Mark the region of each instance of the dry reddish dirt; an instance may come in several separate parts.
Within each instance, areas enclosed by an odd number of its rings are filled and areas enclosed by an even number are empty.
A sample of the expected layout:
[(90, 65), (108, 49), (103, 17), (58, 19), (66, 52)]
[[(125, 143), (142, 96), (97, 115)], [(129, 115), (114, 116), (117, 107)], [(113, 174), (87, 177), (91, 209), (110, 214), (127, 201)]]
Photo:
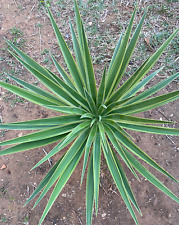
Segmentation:
[[(45, 154), (42, 148), (38, 148), (33, 150), (11, 155), (0, 157), (0, 167), (6, 164), (6, 168), (0, 170), (0, 224), (16, 225), (21, 224), (37, 225), (50, 194), (49, 192), (37, 207), (33, 211), (32, 208), (34, 201), (24, 207), (23, 206), (27, 199), (45, 175), (51, 169), (48, 161), (33, 171), (29, 171)], [(12, 35), (10, 29), (15, 26), (19, 28), (23, 31), (24, 35), (19, 41), (23, 38), (26, 40), (23, 49), (39, 62), (44, 65), (45, 56), (40, 54), (45, 49), (52, 48), (52, 51), (56, 51), (55, 38), (48, 20), (47, 16), (41, 8), (40, 10), (38, 1), (3, 0), (1, 3), (1, 40), (2, 56), (1, 67), (3, 71), (0, 76), (13, 68), (18, 76), (31, 83), (36, 82), (36, 79), (20, 66), (16, 61), (14, 66), (12, 57), (7, 54), (7, 47), (4, 42), (4, 38), (11, 39)], [(140, 225), (177, 225), (179, 220), (178, 207), (177, 203), (172, 200), (139, 175), (141, 182), (136, 180), (123, 163), (124, 167), (139, 205), (144, 216), (137, 215)], [(43, 223), (45, 225), (55, 225), (72, 224), (77, 225), (85, 224), (85, 181), (80, 188), (80, 176), (82, 168), (82, 159), (75, 171), (55, 203)], [(112, 180), (106, 165), (104, 158), (102, 158), (101, 167), (101, 175), (99, 205), (99, 212), (97, 218), (94, 214), (93, 224), (96, 225), (133, 225), (134, 223)], [(159, 164), (176, 178), (178, 178), (178, 158), (179, 142), (176, 137), (172, 137), (130, 132), (133, 136), (137, 144)], [(47, 110), (26, 101), (17, 101), (17, 97), (0, 88), (0, 111), (1, 121), (6, 122), (13, 122), (55, 116), (59, 114)], [(177, 101), (155, 110), (140, 115), (147, 118), (168, 119), (175, 121), (179, 121), (179, 103)], [(177, 195), (179, 190), (178, 185), (145, 164), (144, 165), (153, 173), (171, 190)], [(8, 130), (0, 133), (2, 141), (19, 136), (29, 132), (25, 131), (12, 131)], [(178, 81), (174, 81), (159, 93), (166, 93), (178, 89)], [(68, 41), (68, 28), (62, 26), (62, 22), (58, 17), (58, 25), (63, 28), (63, 32), (66, 36)], [(114, 18), (111, 14), (102, 28), (108, 27)], [(55, 163), (66, 149), (52, 158), (52, 162)], [(44, 150), (48, 152), (53, 148), (54, 144), (48, 146), (44, 146)], [(158, 77), (150, 83), (151, 86), (162, 79)], [(57, 50), (59, 59), (61, 62), (61, 55)], [(95, 68), (99, 69), (101, 67), (96, 64)], [(125, 6), (121, 3), (121, 9)], [(129, 7), (129, 11), (133, 10)]]

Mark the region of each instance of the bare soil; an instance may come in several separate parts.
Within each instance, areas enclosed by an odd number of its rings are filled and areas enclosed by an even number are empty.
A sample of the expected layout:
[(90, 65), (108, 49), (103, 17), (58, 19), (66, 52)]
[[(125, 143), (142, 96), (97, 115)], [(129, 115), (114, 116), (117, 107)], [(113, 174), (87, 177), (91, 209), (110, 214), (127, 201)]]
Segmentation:
[[(16, 38), (15, 42), (19, 44), (21, 48), (40, 63), (54, 70), (49, 59), (46, 54), (43, 54), (44, 49), (49, 49), (56, 54), (59, 61), (63, 62), (60, 51), (57, 47), (55, 37), (43, 6), (40, 1), (20, 0), (4, 0), (0, 3), (1, 11), (0, 19), (1, 21), (1, 68), (0, 79), (13, 83), (6, 75), (12, 73), (30, 83), (37, 83), (36, 79), (17, 63), (7, 52), (7, 46), (5, 43), (5, 39), (13, 40), (14, 36), (11, 29), (15, 27), (20, 29), (24, 34)], [(47, 194), (39, 205), (32, 211), (34, 201), (24, 207), (23, 206), (26, 201), (49, 170), (50, 166), (48, 161), (33, 171), (29, 171), (43, 156), (53, 148), (54, 144), (44, 147), (21, 153), (0, 157), (0, 169), (4, 164), (6, 168), (0, 170), (0, 224), (5, 225), (15, 225), (22, 224), (37, 225), (49, 197), (50, 193)], [(122, 162), (143, 215), (138, 215), (138, 220), (141, 225), (178, 225), (179, 217), (179, 207), (176, 203), (139, 175), (141, 182), (136, 180)], [(50, 211), (43, 223), (45, 225), (58, 225), (69, 224), (80, 225), (85, 224), (85, 181), (80, 188), (80, 177), (83, 161), (81, 160), (75, 171)], [(133, 225), (134, 223), (119, 193), (116, 188), (107, 168), (104, 158), (102, 158), (101, 167), (101, 174), (99, 204), (99, 212), (97, 218), (94, 214), (93, 221), (93, 225)], [(176, 178), (178, 178), (179, 171), (178, 160), (179, 141), (177, 137), (153, 135), (151, 134), (130, 132), (135, 139), (135, 142), (153, 159)], [(9, 93), (4, 89), (0, 88), (0, 118), (2, 122), (14, 122), (56, 116), (59, 114), (49, 111)], [(176, 101), (157, 109), (141, 114), (142, 117), (175, 121), (179, 121), (179, 103)], [(69, 26), (63, 25), (64, 21), (68, 21), (68, 17), (73, 11), (72, 7), (63, 8), (55, 8), (55, 1), (52, 1), (52, 11), (59, 10), (62, 14), (58, 17), (55, 15), (58, 24), (67, 41), (70, 41)], [(106, 29), (111, 29), (115, 35), (119, 27), (113, 23), (117, 16), (111, 12), (109, 6), (101, 15), (100, 20), (102, 24), (99, 28), (100, 35)], [(120, 1), (116, 6), (121, 18), (125, 24), (133, 9), (133, 1)], [(178, 185), (153, 169), (146, 164), (142, 163), (152, 172), (171, 190), (178, 196), (179, 190)], [(0, 140), (2, 141), (28, 133), (28, 131), (13, 131), (8, 130), (0, 132)], [(179, 81), (174, 81), (158, 94), (171, 92), (178, 89)], [(147, 88), (163, 79), (163, 73), (151, 81)], [(52, 158), (52, 164), (56, 162), (65, 150)], [(172, 10), (177, 9), (178, 3), (165, 3), (169, 4)], [(100, 64), (95, 63), (95, 67), (97, 74), (104, 62)], [(150, 54), (150, 50), (146, 47), (144, 55)], [(160, 7), (161, 1), (148, 1), (159, 5)], [(175, 18), (171, 19), (164, 15), (169, 22), (175, 21)], [(147, 5), (140, 3), (139, 7), (142, 9)], [(108, 48), (108, 56), (112, 54)], [(176, 28), (176, 23), (170, 25)], [(165, 76), (171, 74), (168, 70)], [(83, 19), (89, 23), (88, 18)], [(100, 81), (100, 76), (96, 78)], [(162, 58), (158, 66), (164, 58)]]

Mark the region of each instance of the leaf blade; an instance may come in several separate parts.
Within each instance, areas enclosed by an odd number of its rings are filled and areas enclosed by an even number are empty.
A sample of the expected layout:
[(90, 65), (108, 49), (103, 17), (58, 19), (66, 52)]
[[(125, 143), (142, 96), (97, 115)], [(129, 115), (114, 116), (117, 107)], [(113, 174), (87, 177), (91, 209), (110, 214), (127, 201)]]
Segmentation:
[(127, 148), (136, 155), (146, 162), (154, 168), (156, 169), (168, 177), (176, 182), (178, 182), (174, 177), (167, 172), (161, 167), (153, 160), (144, 152), (134, 143), (131, 141), (126, 137), (119, 131), (117, 131), (114, 127), (109, 125), (114, 133), (117, 139)]
[(96, 211), (96, 215), (97, 215), (98, 209), (98, 204), (99, 190), (100, 174), (100, 165), (101, 155), (101, 151), (100, 134), (98, 129), (96, 135), (94, 142), (93, 149), (93, 165), (94, 187), (95, 206)]
[(59, 177), (59, 176), (63, 175), (63, 174), (67, 167), (71, 164), (72, 160), (76, 157), (82, 148), (82, 147), (84, 144), (85, 143), (88, 131), (85, 131), (77, 138), (70, 148), (66, 153), (58, 167), (56, 169), (53, 175), (45, 187), (43, 191), (36, 202), (34, 206), (35, 207), (41, 200), (48, 191), (57, 180)]
[(85, 148), (85, 152), (83, 166), (81, 178), (81, 185), (84, 177), (84, 174), (86, 169), (88, 158), (90, 153), (90, 149), (92, 145), (97, 131), (97, 127), (96, 122), (93, 127), (92, 127), (88, 138), (87, 141)]
[(80, 124), (73, 129), (73, 131), (68, 134), (65, 139), (56, 146), (42, 159), (30, 170), (33, 170), (34, 169), (47, 160), (58, 152), (60, 151), (70, 143), (83, 131), (89, 126), (90, 122), (88, 121), (85, 122), (81, 124)]
[(126, 103), (126, 105), (131, 104), (134, 102), (140, 101), (148, 97), (157, 92), (161, 89), (163, 88), (179, 76), (179, 73), (176, 73), (155, 85), (153, 86), (149, 89), (141, 93), (130, 100)]
[(19, 84), (25, 88), (29, 89), (30, 91), (35, 93), (41, 97), (43, 97), (41, 98), (45, 97), (50, 101), (54, 102), (55, 104), (64, 105), (64, 103), (58, 98), (49, 92), (46, 91), (34, 85), (28, 83), (24, 81), (10, 75), (7, 75)]
[(166, 135), (179, 135), (179, 129), (164, 127), (159, 127), (155, 126), (147, 125), (140, 124), (140, 125), (128, 123), (124, 123), (118, 122), (118, 123), (121, 127), (133, 130), (137, 130), (137, 131), (150, 133)]
[(2, 124), (0, 124), (0, 129), (6, 129), (27, 130), (31, 129), (30, 130), (34, 129), (32, 130), (44, 129), (50, 127), (48, 128), (55, 126), (69, 124), (79, 122), (81, 122), (80, 116), (76, 115), (71, 116), (67, 115), (64, 116), (38, 119), (26, 121), (17, 122)]
[[(49, 199), (45, 209), (39, 222), (39, 225), (42, 224), (42, 223), (44, 219), (48, 213), (54, 202), (60, 193), (66, 183), (70, 177), (77, 165), (81, 157), (84, 150), (84, 145), (82, 145), (82, 146), (76, 155), (72, 160), (71, 162), (64, 171), (58, 181)], [(55, 173), (57, 169), (56, 169), (54, 173)], [(62, 161), (64, 159), (63, 157)], [(53, 173), (52, 177), (54, 175)]]
[(103, 151), (109, 168), (113, 178), (120, 193), (130, 213), (134, 220), (137, 225), (139, 224), (136, 217), (130, 202), (127, 195), (126, 190), (122, 181), (120, 172), (117, 166), (115, 159), (113, 155), (112, 150), (108, 144), (109, 150), (108, 148), (108, 152), (105, 151), (105, 148), (103, 148)]
[(48, 7), (47, 8), (48, 14), (49, 14), (52, 25), (56, 36), (60, 47), (64, 58), (66, 63), (75, 83), (76, 87), (78, 90), (82, 95), (84, 94), (83, 87), (84, 86), (82, 81), (81, 76), (74, 60), (72, 56), (70, 51), (69, 50), (65, 41), (61, 34), (57, 25)]
[(93, 165), (93, 154), (91, 154), (88, 167), (87, 181), (86, 184), (86, 223), (89, 225), (91, 225), (92, 217), (93, 213), (94, 197), (94, 182)]
[(136, 169), (137, 170), (154, 185), (159, 189), (162, 191), (167, 195), (174, 200), (179, 203), (179, 198), (176, 196), (164, 185), (152, 174), (141, 164), (125, 149), (125, 153), (130, 161), (131, 163)]
[(124, 153), (122, 148), (118, 142), (117, 141), (113, 133), (109, 127), (105, 126), (105, 129), (108, 136), (112, 144), (118, 153), (119, 155), (123, 160), (128, 167), (136, 178), (139, 180), (139, 179), (136, 173), (132, 167), (130, 163)]
[(112, 110), (110, 113), (120, 113), (126, 115), (136, 114), (137, 113), (146, 111), (163, 105), (170, 102), (178, 99), (179, 97), (179, 91), (176, 91), (166, 94), (151, 98), (148, 99), (144, 101), (137, 102), (129, 105), (123, 106), (119, 109)]
[(114, 61), (109, 74), (107, 74), (106, 89), (106, 93), (105, 97), (107, 98), (112, 94), (114, 90), (113, 89), (117, 80), (119, 79), (120, 75), (120, 70), (123, 62), (127, 47), (127, 45), (130, 35), (134, 19), (136, 11), (136, 7), (133, 13), (128, 26), (125, 34), (122, 40), (119, 48), (117, 53), (116, 53)]
[(24, 206), (26, 205), (39, 193), (46, 185), (55, 171), (59, 164), (63, 158), (63, 155), (55, 164), (50, 170), (40, 183), (29, 198), (28, 199), (24, 205)]
[(96, 104), (97, 98), (97, 91), (95, 78), (94, 73), (93, 66), (89, 50), (86, 36), (85, 34), (83, 24), (82, 26), (82, 32), (84, 43), (84, 49), (86, 64), (87, 78), (87, 82), (88, 90), (93, 99), (93, 100)]
[(79, 123), (75, 123), (77, 124), (71, 124), (63, 126), (59, 126), (51, 128), (45, 130), (39, 131), (32, 133), (19, 137), (15, 138), (2, 142), (0, 142), (0, 146), (8, 145), (12, 144), (27, 143), (25, 142), (36, 141), (46, 139), (46, 137), (53, 137), (57, 136), (61, 134), (67, 133), (71, 130), (75, 128)]
[(57, 105), (57, 104), (44, 97), (42, 97), (34, 93), (24, 89), (18, 87), (10, 84), (5, 83), (5, 82), (0, 81), (0, 86), (15, 94), (16, 94), (31, 102), (42, 106), (43, 105)]
[(54, 137), (48, 138), (41, 140), (33, 141), (20, 144), (18, 144), (14, 146), (8, 148), (0, 151), (0, 156), (5, 155), (16, 153), (32, 149), (47, 145), (58, 141), (66, 137), (67, 134), (61, 134), (63, 135), (58, 135)]
[(114, 120), (112, 121), (116, 121), (124, 123), (127, 122), (125, 123), (144, 124), (158, 124), (173, 123), (172, 121), (164, 121), (152, 119), (141, 118), (139, 117), (129, 116), (117, 113), (113, 113), (113, 114), (108, 115), (103, 118)]

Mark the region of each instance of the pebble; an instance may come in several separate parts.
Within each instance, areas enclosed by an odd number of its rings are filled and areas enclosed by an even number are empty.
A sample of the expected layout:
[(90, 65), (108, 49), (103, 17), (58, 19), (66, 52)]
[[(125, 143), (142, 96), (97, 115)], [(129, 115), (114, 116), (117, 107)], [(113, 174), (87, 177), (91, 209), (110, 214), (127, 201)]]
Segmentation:
[(19, 132), (18, 137), (22, 137), (22, 135), (24, 134), (20, 133)]
[(102, 216), (102, 218), (106, 217), (106, 213), (103, 213)]

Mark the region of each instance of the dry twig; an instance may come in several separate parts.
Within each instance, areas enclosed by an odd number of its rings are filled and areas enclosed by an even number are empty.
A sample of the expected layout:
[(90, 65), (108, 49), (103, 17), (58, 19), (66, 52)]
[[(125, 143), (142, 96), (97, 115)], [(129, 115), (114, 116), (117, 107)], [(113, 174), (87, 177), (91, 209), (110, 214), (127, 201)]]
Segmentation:
[[(52, 159), (50, 157), (48, 160), (50, 167), (52, 166)], [(44, 148), (43, 150), (46, 155), (48, 155), (48, 154), (45, 150)]]

